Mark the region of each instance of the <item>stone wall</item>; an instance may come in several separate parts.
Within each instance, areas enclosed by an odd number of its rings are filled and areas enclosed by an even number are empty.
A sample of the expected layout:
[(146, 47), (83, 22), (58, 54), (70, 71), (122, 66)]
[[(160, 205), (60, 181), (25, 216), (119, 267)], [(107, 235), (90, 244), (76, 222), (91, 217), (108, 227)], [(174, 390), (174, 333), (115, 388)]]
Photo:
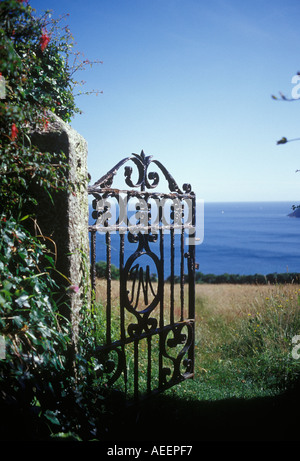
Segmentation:
[(35, 131), (31, 137), (33, 143), (43, 152), (63, 152), (66, 156), (66, 160), (69, 166), (68, 181), (73, 187), (72, 191), (59, 192), (53, 196), (54, 204), (46, 192), (38, 191), (38, 203), (37, 218), (38, 232), (47, 237), (48, 247), (55, 253), (56, 263), (56, 281), (62, 289), (60, 296), (64, 296), (65, 305), (61, 309), (64, 316), (71, 320), (73, 333), (73, 342), (76, 346), (78, 334), (78, 324), (80, 317), (80, 310), (84, 302), (89, 302), (90, 298), (89, 283), (89, 249), (88, 226), (88, 203), (87, 184), (88, 180), (87, 163), (87, 142), (81, 135), (55, 115), (51, 114), (47, 130)]

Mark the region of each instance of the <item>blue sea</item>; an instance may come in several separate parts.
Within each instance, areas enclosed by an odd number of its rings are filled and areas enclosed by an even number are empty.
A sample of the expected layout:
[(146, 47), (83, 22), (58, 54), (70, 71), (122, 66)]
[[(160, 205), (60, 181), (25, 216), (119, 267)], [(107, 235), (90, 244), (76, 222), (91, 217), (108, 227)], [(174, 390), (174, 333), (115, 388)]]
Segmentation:
[[(211, 273), (216, 275), (225, 273), (247, 275), (292, 272), (300, 272), (300, 218), (292, 218), (287, 215), (292, 212), (292, 205), (298, 204), (294, 202), (229, 202), (225, 203), (204, 203), (204, 211), (201, 206), (197, 207), (197, 221), (204, 224), (204, 238), (202, 243), (196, 246), (196, 261), (199, 265), (199, 271), (205, 274)], [(119, 261), (118, 257), (119, 235), (112, 235), (112, 243), (111, 262), (118, 267)], [(97, 242), (96, 261), (105, 260), (105, 244), (103, 235), (97, 235)], [(169, 235), (165, 235), (166, 244), (164, 257), (165, 277), (170, 274), (170, 246), (168, 242)], [(175, 274), (180, 274), (180, 238), (176, 235)], [(136, 248), (136, 244), (129, 243), (125, 244), (125, 261)], [(153, 252), (159, 254), (159, 243), (153, 243), (149, 245)]]
[(236, 203), (210, 203), (204, 204), (204, 237), (203, 244), (197, 247), (196, 252), (201, 272), (219, 274), (226, 273), (248, 275), (258, 273), (262, 274), (292, 272), (300, 272), (300, 218), (292, 218), (287, 215), (292, 212), (292, 202), (240, 202)]

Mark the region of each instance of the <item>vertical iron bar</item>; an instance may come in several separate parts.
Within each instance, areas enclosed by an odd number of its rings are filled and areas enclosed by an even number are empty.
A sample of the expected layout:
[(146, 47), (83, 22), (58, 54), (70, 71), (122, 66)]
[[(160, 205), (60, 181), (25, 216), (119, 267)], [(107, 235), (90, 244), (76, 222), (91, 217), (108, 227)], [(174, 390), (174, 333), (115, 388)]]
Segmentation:
[(119, 288), (120, 292), (119, 291), (120, 307), (120, 332), (121, 340), (124, 341), (125, 339), (125, 304), (124, 299), (125, 293), (122, 292), (123, 283), (124, 271), (124, 233), (120, 233), (119, 235), (120, 239), (120, 260), (119, 264), (120, 278)]
[[(160, 328), (164, 328), (164, 232), (162, 220), (163, 215), (163, 211), (162, 206), (159, 206), (159, 224), (160, 246), (160, 265), (161, 271), (160, 276), (161, 280), (159, 280), (160, 298)], [(161, 335), (159, 335), (159, 359), (158, 363), (159, 367), (158, 386), (161, 387), (162, 385), (162, 381), (163, 359), (163, 347), (162, 342)]]
[(163, 336), (161, 332), (159, 335), (159, 377), (158, 387), (161, 388), (163, 384), (163, 345)]
[(109, 232), (106, 232), (106, 260), (107, 268), (106, 266), (107, 273), (106, 271), (107, 277), (107, 295), (106, 316), (106, 340), (107, 344), (111, 344), (111, 237)]
[(151, 359), (152, 359), (151, 355), (152, 351), (151, 348), (152, 342), (151, 344), (152, 338), (150, 335), (148, 338), (147, 336), (147, 344), (148, 348), (147, 349), (148, 356), (147, 371), (147, 393), (150, 394), (151, 392), (151, 370), (152, 372), (151, 363)]
[(125, 313), (124, 294), (122, 291), (124, 271), (124, 233), (119, 233), (120, 241), (119, 269), (120, 274), (119, 289), (120, 314), (120, 335), (122, 346), (121, 344), (124, 360), (124, 366), (123, 370), (124, 376), (125, 392), (125, 396), (127, 393), (127, 383), (128, 379), (127, 372), (127, 363), (126, 359), (125, 340)]
[(138, 398), (138, 357), (139, 339), (136, 339), (134, 342), (134, 398), (137, 402)]
[(181, 244), (181, 251), (180, 249), (181, 260), (180, 265), (181, 263), (180, 270), (180, 293), (181, 311), (181, 315), (180, 320), (183, 321), (184, 317), (184, 204), (182, 204), (181, 215)]
[(163, 328), (164, 324), (164, 232), (162, 228), (160, 226), (159, 234), (160, 232), (160, 264), (161, 274), (159, 274), (161, 278), (162, 279), (158, 281), (159, 285), (158, 289), (160, 290), (159, 297), (160, 295), (160, 328)]
[[(189, 265), (189, 319), (195, 319), (195, 245), (190, 243), (189, 244), (189, 257), (188, 261)], [(196, 228), (196, 199), (195, 194), (192, 200), (192, 224), (194, 231), (192, 235), (190, 236), (192, 239), (195, 238)], [(194, 344), (195, 324), (194, 320), (192, 325), (193, 333), (193, 339), (192, 344), (188, 352), (188, 357), (191, 361), (192, 365), (191, 372), (194, 372)]]
[(92, 289), (95, 293), (96, 285), (96, 232), (97, 231), (93, 230), (91, 232), (91, 283)]
[(171, 277), (170, 296), (170, 323), (173, 324), (174, 322), (174, 263), (175, 243), (174, 233), (174, 229), (172, 226), (171, 231)]

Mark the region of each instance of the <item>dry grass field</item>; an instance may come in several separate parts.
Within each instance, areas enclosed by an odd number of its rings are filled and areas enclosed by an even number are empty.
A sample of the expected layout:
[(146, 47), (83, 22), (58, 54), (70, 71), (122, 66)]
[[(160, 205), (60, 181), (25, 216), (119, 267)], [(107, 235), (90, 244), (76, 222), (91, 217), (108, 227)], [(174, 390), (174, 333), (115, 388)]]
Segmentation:
[[(295, 425), (289, 422), (291, 412), (299, 410), (300, 357), (297, 361), (292, 356), (292, 338), (296, 335), (300, 335), (300, 285), (260, 285), (196, 284), (196, 304), (195, 377), (171, 388), (131, 417), (127, 415), (122, 425), (118, 419), (111, 431), (111, 437), (115, 437), (115, 431), (119, 431), (123, 440), (132, 438), (132, 430), (142, 440), (150, 440), (146, 437), (159, 438), (162, 434), (170, 440), (295, 440)], [(119, 304), (118, 281), (112, 281), (112, 305), (118, 321)], [(97, 299), (104, 306), (106, 298), (106, 280), (97, 280)], [(169, 285), (165, 286), (166, 307), (169, 302)], [(175, 296), (178, 312), (179, 288), (178, 284)]]
[[(293, 284), (279, 285), (213, 284), (196, 284), (195, 288), (196, 302), (196, 321), (201, 319), (202, 311), (205, 310), (207, 316), (219, 316), (230, 321), (238, 317), (242, 317), (262, 311), (272, 304), (279, 306), (288, 303), (290, 309), (298, 311), (298, 306), (300, 309), (300, 285)], [(106, 304), (107, 294), (107, 284), (105, 279), (97, 279), (96, 292), (96, 301), (104, 305)], [(111, 298), (112, 306), (118, 309), (119, 303), (119, 282), (113, 279), (111, 287)], [(174, 296), (176, 312), (180, 309), (180, 285), (176, 283)], [(165, 283), (165, 307), (167, 312), (170, 305), (170, 285)], [(185, 305), (187, 302), (187, 287), (185, 287)], [(154, 283), (154, 288), (158, 285)]]
[(263, 310), (266, 306), (273, 302), (275, 304), (281, 300), (289, 300), (294, 307), (297, 308), (300, 294), (300, 285), (286, 284), (288, 285), (246, 285), (224, 284), (200, 284), (196, 286), (196, 307), (199, 302), (205, 305), (210, 312), (221, 315), (229, 319), (233, 317), (251, 314)]

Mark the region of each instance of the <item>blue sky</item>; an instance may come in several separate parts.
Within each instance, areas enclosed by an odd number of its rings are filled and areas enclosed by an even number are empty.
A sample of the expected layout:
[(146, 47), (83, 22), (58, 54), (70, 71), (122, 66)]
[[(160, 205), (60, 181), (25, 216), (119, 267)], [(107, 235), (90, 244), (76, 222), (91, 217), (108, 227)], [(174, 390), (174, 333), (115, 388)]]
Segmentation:
[(77, 76), (87, 82), (83, 90), (103, 90), (103, 94), (78, 97), (78, 104), (84, 113), (75, 117), (71, 125), (85, 137), (89, 147), (88, 168), (94, 182), (125, 156), (142, 151), (157, 158), (167, 167), (180, 186), (189, 181), (198, 198), (206, 201), (300, 201), (300, 173), (294, 173), (300, 166), (300, 141), (277, 146), (275, 142), (283, 136), (289, 139), (300, 137), (300, 101), (291, 102), (273, 101), (271, 95), (281, 91), (290, 97), (293, 86), (291, 79), (300, 70), (299, 47), (300, 0), (206, 0), (30, 0), (31, 6), (40, 12), (51, 8), (54, 17), (70, 13), (63, 25), (69, 25), (75, 39), (76, 47), (87, 59), (104, 61)]

